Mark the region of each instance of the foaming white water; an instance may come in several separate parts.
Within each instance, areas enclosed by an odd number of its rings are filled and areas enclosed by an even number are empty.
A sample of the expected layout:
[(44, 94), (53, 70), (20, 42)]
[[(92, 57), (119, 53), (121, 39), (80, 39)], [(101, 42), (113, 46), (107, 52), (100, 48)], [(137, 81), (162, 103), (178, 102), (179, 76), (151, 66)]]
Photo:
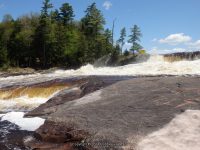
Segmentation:
[(2, 115), (1, 113), (0, 117), (1, 115), (2, 117), (1, 121), (5, 121), (6, 120), (19, 126), (21, 130), (35, 131), (38, 128), (43, 124), (44, 124), (44, 122), (45, 120), (41, 118), (36, 117), (32, 118), (23, 118), (24, 114), (23, 112), (9, 112), (11, 113), (4, 114)]
[(30, 98), (27, 96), (24, 96), (20, 97), (7, 100), (1, 100), (0, 98), (0, 111), (3, 112), (16, 111), (20, 110), (21, 111), (25, 111), (33, 109), (46, 102), (49, 98), (39, 98), (41, 97)]
[(159, 55), (155, 55), (150, 57), (150, 59), (146, 62), (135, 64), (131, 64), (123, 66), (115, 67), (102, 67), (96, 68), (93, 66), (89, 64), (80, 68), (81, 69), (75, 70), (65, 70), (67, 71), (61, 70), (55, 71), (55, 74), (60, 75), (70, 76), (87, 75), (127, 75), (131, 76), (144, 75), (190, 75), (200, 75), (200, 60), (189, 61), (185, 60), (184, 61), (168, 62), (164, 61), (164, 60), (163, 56)]
[(30, 84), (48, 81), (53, 79), (71, 77), (77, 76), (98, 75), (116, 75), (120, 76), (125, 75), (129, 76), (148, 75), (200, 75), (200, 60), (188, 61), (187, 60), (171, 62), (164, 61), (164, 60), (163, 56), (159, 55), (152, 55), (148, 61), (143, 63), (131, 64), (123, 66), (115, 67), (93, 67), (95, 66), (89, 64), (80, 68), (76, 70), (70, 69), (72, 70), (58, 70), (52, 73), (44, 74), (36, 73), (38, 74), (27, 75), (15, 76), (0, 78), (0, 88), (3, 87), (11, 85), (12, 86), (18, 84), (22, 84), (26, 85), (27, 83)]
[(62, 78), (64, 77), (64, 74), (59, 75), (61, 74), (51, 73), (45, 74), (35, 73), (37, 74), (27, 75), (13, 76), (5, 77), (1, 77), (0, 80), (0, 88), (7, 87), (7, 86), (11, 86), (20, 84), (21, 85), (34, 84), (38, 83), (45, 82), (49, 81), (53, 79)]
[(199, 150), (200, 148), (200, 110), (188, 110), (185, 112), (177, 116), (167, 125), (163, 128), (149, 135), (142, 140), (138, 145), (138, 150)]
[(5, 100), (4, 99), (0, 99), (0, 111), (2, 112), (19, 111), (29, 111), (48, 101), (48, 100), (54, 96), (61, 91), (59, 90), (53, 93), (48, 97), (30, 97), (27, 95), (23, 95), (19, 97), (9, 99)]

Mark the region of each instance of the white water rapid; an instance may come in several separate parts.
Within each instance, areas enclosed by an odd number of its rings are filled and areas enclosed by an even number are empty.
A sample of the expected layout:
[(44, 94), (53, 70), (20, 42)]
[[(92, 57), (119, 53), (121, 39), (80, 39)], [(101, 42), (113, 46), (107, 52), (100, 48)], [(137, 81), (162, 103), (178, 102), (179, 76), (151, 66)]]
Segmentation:
[(57, 75), (63, 76), (61, 75), (69, 76), (88, 75), (125, 75), (129, 76), (148, 75), (200, 75), (200, 60), (189, 61), (185, 60), (180, 61), (170, 62), (165, 61), (163, 56), (159, 55), (154, 55), (150, 57), (150, 58), (147, 62), (132, 64), (127, 65), (118, 67), (102, 67), (96, 68), (91, 65), (88, 65), (84, 66), (77, 70), (69, 70), (63, 71), (65, 70), (59, 70), (54, 73)]
[(121, 75), (129, 76), (150, 75), (200, 75), (200, 59), (195, 60), (191, 61), (186, 60), (170, 62), (165, 61), (163, 56), (159, 55), (152, 55), (148, 61), (141, 63), (125, 65), (126, 66), (110, 67), (99, 67), (95, 68), (94, 66), (89, 64), (80, 68), (76, 70), (70, 69), (72, 70), (58, 70), (52, 73), (44, 74), (40, 74), (40, 73), (29, 75), (13, 76), (2, 78), (0, 78), (0, 88), (2, 87), (11, 85), (12, 86), (16, 84), (23, 84), (30, 83), (28, 84), (42, 82), (50, 80), (57, 78), (62, 78), (78, 76), (99, 75), (108, 75), (123, 76)]

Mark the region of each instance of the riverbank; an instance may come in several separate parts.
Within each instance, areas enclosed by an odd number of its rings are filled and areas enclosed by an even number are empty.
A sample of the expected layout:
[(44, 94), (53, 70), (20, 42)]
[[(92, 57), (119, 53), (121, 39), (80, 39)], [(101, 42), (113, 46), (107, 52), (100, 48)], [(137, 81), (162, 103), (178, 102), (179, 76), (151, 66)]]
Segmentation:
[(4, 77), (15, 76), (24, 75), (33, 74), (37, 72), (35, 69), (29, 68), (15, 68), (11, 67), (9, 68), (5, 68), (7, 69), (1, 68), (0, 69), (0, 77)]
[(39, 69), (37, 70), (33, 68), (24, 68), (14, 67), (10, 67), (5, 69), (1, 68), (0, 69), (0, 77), (9, 77), (13, 76), (28, 75), (40, 73), (43, 74), (49, 73), (53, 73), (55, 71), (60, 69), (60, 70), (62, 69), (63, 70), (67, 68), (57, 68), (57, 67), (46, 69)]

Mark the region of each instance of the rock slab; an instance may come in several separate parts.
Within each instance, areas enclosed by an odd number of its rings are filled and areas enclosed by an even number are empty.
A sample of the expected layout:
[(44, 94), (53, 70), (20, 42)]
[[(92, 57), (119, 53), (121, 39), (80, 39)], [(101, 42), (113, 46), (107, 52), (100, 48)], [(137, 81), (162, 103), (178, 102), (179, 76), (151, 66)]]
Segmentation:
[(49, 149), (61, 150), (62, 149), (97, 149), (102, 150), (119, 149), (137, 149), (137, 144), (142, 138), (155, 131), (161, 128), (171, 121), (176, 115), (181, 113), (188, 109), (200, 109), (200, 77), (144, 77), (142, 78), (136, 78), (129, 80), (121, 81), (107, 87), (95, 91), (82, 97), (77, 98), (73, 100), (67, 101), (57, 106), (55, 110), (49, 114), (43, 114), (47, 119), (44, 125), (37, 130), (38, 138), (28, 145), (39, 149), (43, 149), (44, 145), (49, 146)]

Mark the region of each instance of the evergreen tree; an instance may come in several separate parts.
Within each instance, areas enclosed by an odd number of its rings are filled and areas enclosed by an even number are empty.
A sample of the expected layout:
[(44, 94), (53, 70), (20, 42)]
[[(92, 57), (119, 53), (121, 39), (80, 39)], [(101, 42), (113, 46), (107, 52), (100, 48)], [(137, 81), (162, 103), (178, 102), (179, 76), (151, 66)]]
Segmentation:
[(36, 57), (39, 57), (40, 62), (42, 62), (43, 66), (43, 68), (46, 68), (47, 66), (48, 61), (47, 58), (48, 53), (50, 53), (50, 49), (51, 49), (49, 42), (51, 37), (51, 22), (49, 14), (49, 9), (53, 7), (49, 0), (44, 0), (40, 18), (39, 25), (36, 30), (34, 41), (34, 44), (36, 52)]
[(86, 13), (85, 17), (81, 20), (82, 24), (82, 30), (84, 33), (86, 37), (89, 42), (88, 43), (88, 50), (86, 53), (88, 63), (89, 62), (94, 62), (94, 60), (102, 56), (103, 52), (103, 48), (102, 41), (103, 40), (102, 35), (101, 35), (104, 29), (103, 27), (105, 23), (105, 21), (103, 15), (102, 15), (100, 10), (96, 8), (96, 3), (92, 3), (86, 10), (85, 13)]
[(7, 14), (3, 16), (2, 22), (5, 23), (13, 22), (14, 21), (11, 15), (9, 14)]
[(31, 14), (29, 15), (25, 15), (21, 17), (16, 20), (13, 29), (13, 31), (8, 42), (8, 57), (10, 61), (10, 65), (15, 66), (26, 67), (30, 67), (33, 61), (33, 55), (34, 53), (32, 47), (33, 36), (35, 31), (35, 29), (38, 24), (38, 16), (35, 14)]
[(14, 21), (11, 15), (8, 14), (4, 16), (1, 24), (0, 25), (0, 67), (4, 66), (9, 64), (7, 56), (8, 56), (8, 49), (10, 37), (13, 31), (14, 23)]
[(88, 36), (93, 38), (94, 36), (96, 39), (97, 35), (99, 35), (103, 29), (103, 25), (105, 24), (105, 20), (102, 14), (101, 15), (101, 11), (97, 9), (96, 4), (97, 3), (93, 3), (89, 6), (88, 7), (86, 11), (85, 10), (86, 15), (85, 16), (82, 20), (84, 31), (85, 29), (85, 34)]
[(23, 54), (23, 50), (22, 50), (24, 45), (23, 44), (24, 39), (22, 39), (22, 34), (20, 34), (22, 26), (20, 25), (19, 21), (16, 21), (14, 27), (13, 26), (13, 31), (9, 39), (8, 44), (8, 54), (10, 62), (10, 65), (13, 66), (19, 67), (20, 65), (20, 56), (21, 58)]
[(43, 5), (41, 12), (41, 18), (46, 19), (49, 17), (49, 9), (52, 8), (53, 8), (53, 6), (50, 2), (50, 0), (44, 0)]
[(56, 11), (51, 11), (51, 20), (53, 23), (56, 22), (58, 23), (61, 19), (60, 14), (58, 9), (54, 10)]
[(125, 44), (126, 31), (125, 27), (123, 28), (122, 29), (120, 33), (120, 37), (118, 41), (117, 41), (120, 45), (121, 43), (121, 55), (122, 53), (124, 44)]
[(112, 41), (112, 34), (111, 30), (107, 29), (105, 31), (105, 35), (106, 41), (107, 43), (111, 43)]
[(63, 25), (67, 25), (72, 22), (74, 15), (73, 9), (72, 6), (67, 3), (64, 3), (60, 9), (60, 15)]
[(131, 51), (134, 53), (136, 50), (138, 52), (141, 48), (142, 50), (142, 47), (138, 42), (142, 41), (140, 39), (142, 36), (142, 34), (139, 27), (136, 25), (135, 24), (133, 28), (131, 28), (131, 35), (129, 36), (130, 38), (128, 42), (132, 44)]
[(64, 3), (58, 10), (51, 11), (52, 5), (49, 0), (44, 0), (42, 8), (40, 14), (35, 14), (25, 15), (14, 20), (11, 15), (5, 15), (3, 19), (0, 23), (0, 67), (9, 65), (15, 67), (20, 67), (47, 68), (57, 66), (64, 67), (78, 67), (84, 64), (89, 63), (93, 63), (97, 59), (103, 56), (110, 54), (115, 58), (118, 54), (115, 47), (112, 44), (112, 32), (108, 29), (104, 30), (105, 21), (101, 11), (97, 8), (95, 3), (90, 5), (85, 12), (85, 15), (81, 21), (73, 21), (74, 14), (73, 13), (73, 8), (68, 3)]
[(105, 43), (104, 47), (105, 51), (105, 55), (109, 53), (112, 53), (113, 49), (112, 40), (112, 31), (108, 29), (106, 29), (104, 34), (105, 38)]

